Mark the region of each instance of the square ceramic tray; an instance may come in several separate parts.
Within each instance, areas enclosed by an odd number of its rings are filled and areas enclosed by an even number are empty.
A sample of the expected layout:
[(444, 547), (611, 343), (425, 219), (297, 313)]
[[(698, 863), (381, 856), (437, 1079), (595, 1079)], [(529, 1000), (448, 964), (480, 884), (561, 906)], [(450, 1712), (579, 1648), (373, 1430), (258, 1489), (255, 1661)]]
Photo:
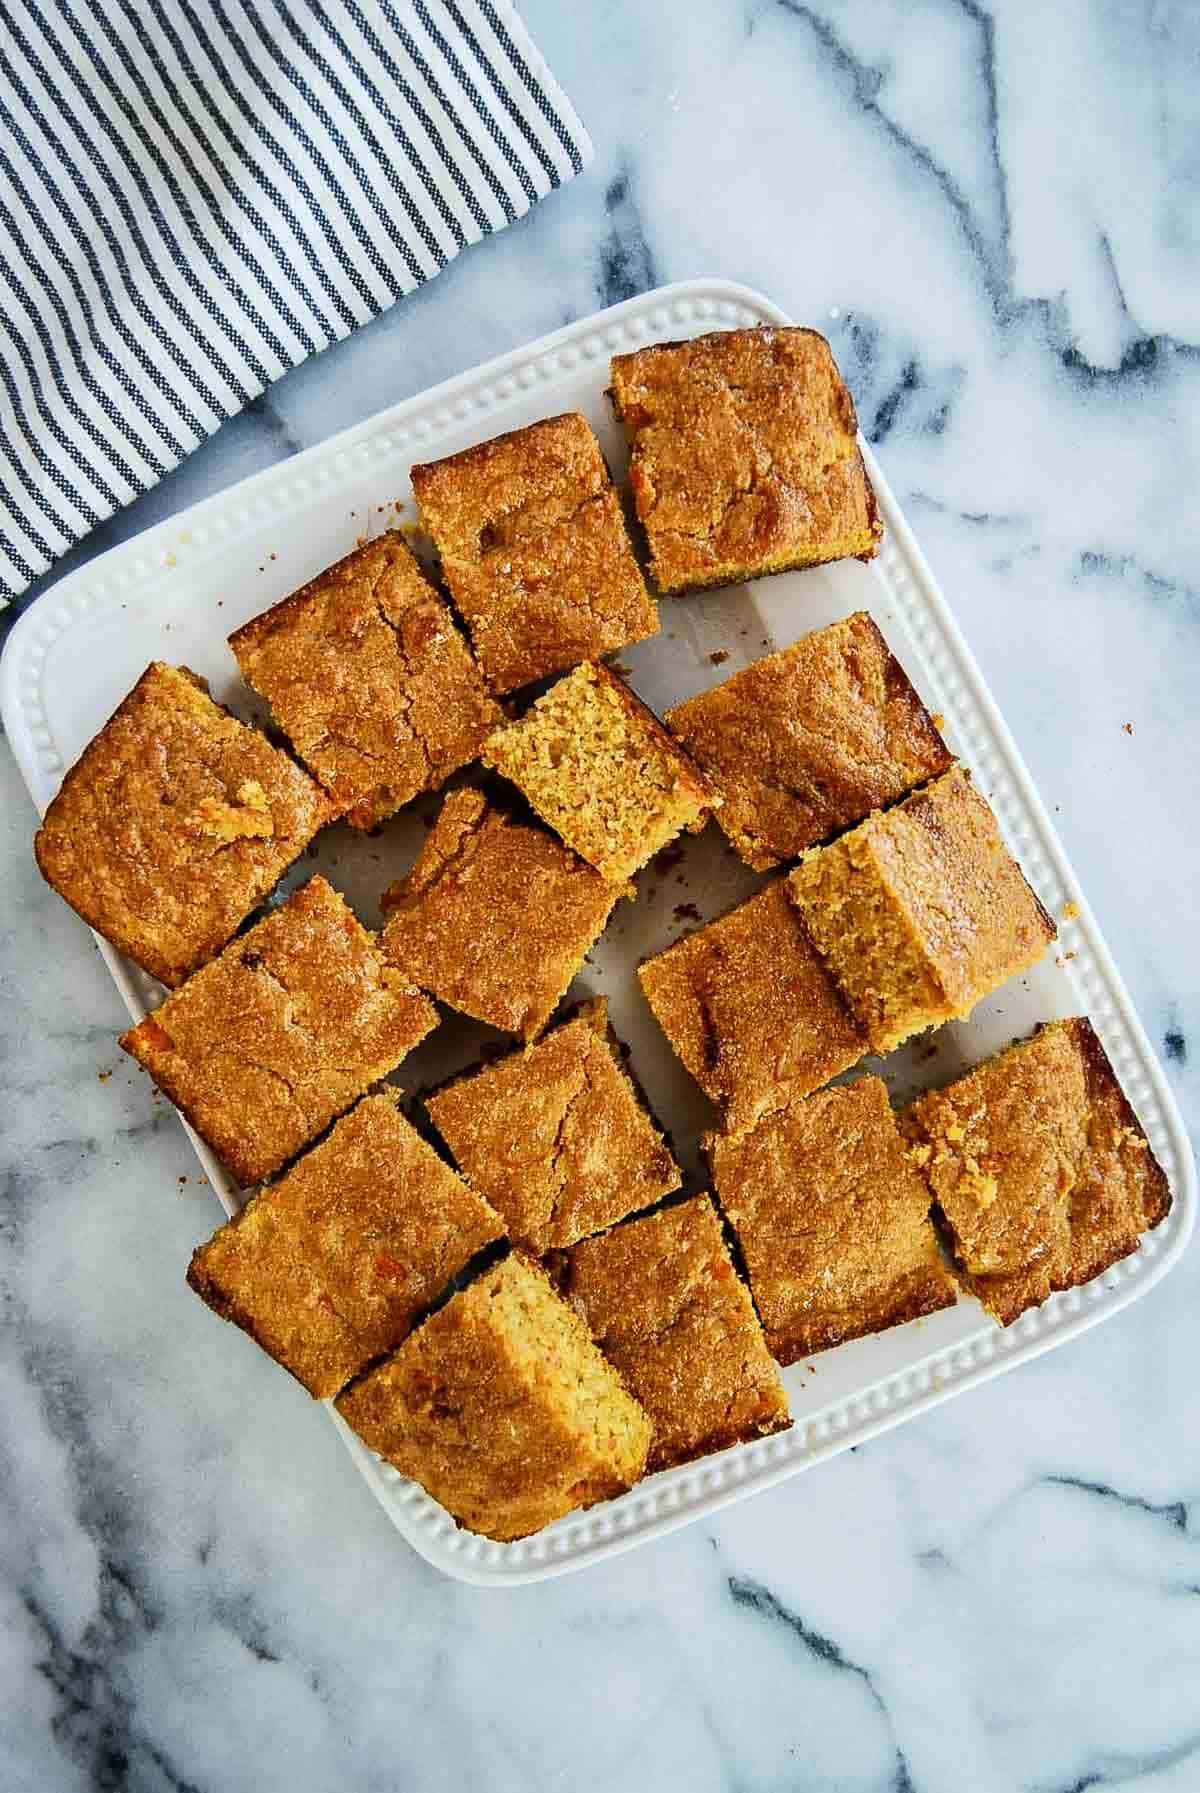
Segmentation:
[[(1181, 1255), (1195, 1215), (1195, 1171), (1184, 1128), (1163, 1075), (1012, 739), (869, 449), (864, 450), (887, 530), (880, 557), (868, 567), (852, 561), (661, 604), (662, 634), (621, 654), (636, 689), (659, 712), (770, 650), (859, 607), (870, 611), (994, 806), (1011, 846), (1063, 935), (1038, 968), (1000, 990), (970, 1017), (876, 1066), (901, 1098), (927, 1083), (945, 1081), (1041, 1020), (1080, 1011), (1090, 1015), (1172, 1185), (1174, 1209), (1139, 1251), (1083, 1288), (1058, 1295), (1002, 1332), (973, 1301), (795, 1365), (784, 1373), (796, 1420), (792, 1430), (650, 1478), (628, 1493), (515, 1544), (497, 1544), (460, 1531), (439, 1505), (368, 1452), (331, 1412), (357, 1465), (399, 1530), (432, 1564), (465, 1581), (507, 1586), (568, 1571), (648, 1540), (791, 1476), (1081, 1332), (1147, 1291)], [(787, 318), (767, 299), (725, 282), (701, 281), (658, 290), (573, 325), (400, 405), (161, 524), (67, 577), (15, 625), (0, 671), (3, 723), (36, 805), (44, 811), (68, 766), (153, 657), (187, 663), (210, 679), (215, 696), (246, 716), (255, 708), (225, 645), (226, 634), (350, 549), (356, 537), (413, 517), (408, 467), (567, 408), (587, 413), (619, 478), (627, 459), (604, 397), (609, 355), (646, 343)], [(647, 869), (573, 990), (607, 994), (615, 1026), (695, 1188), (703, 1185), (695, 1141), (713, 1114), (665, 1044), (638, 991), (633, 966), (683, 932), (691, 904), (707, 920), (759, 885), (708, 827), (670, 871)], [(292, 881), (318, 867), (346, 892), (367, 923), (378, 923), (378, 893), (411, 862), (423, 832), (420, 816), (406, 811), (373, 840), (330, 828)], [(455, 1019), (404, 1062), (396, 1081), (412, 1092), (474, 1061), (483, 1033)], [(159, 996), (152, 982), (99, 942), (132, 1017), (140, 1018)], [(237, 1188), (194, 1134), (196, 1153), (227, 1212), (240, 1205)]]

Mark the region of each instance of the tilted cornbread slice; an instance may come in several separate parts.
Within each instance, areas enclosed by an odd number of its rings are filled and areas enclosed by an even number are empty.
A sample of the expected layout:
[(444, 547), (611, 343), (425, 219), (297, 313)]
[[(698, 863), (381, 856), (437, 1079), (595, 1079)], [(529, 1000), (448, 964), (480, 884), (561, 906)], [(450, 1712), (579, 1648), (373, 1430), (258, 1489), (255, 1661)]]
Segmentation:
[(371, 1448), (420, 1485), (467, 1529), (501, 1541), (521, 1538), (576, 1509), (621, 1492), (642, 1475), (653, 1434), (650, 1420), (540, 1268), (513, 1254), (450, 1298), (383, 1363), (368, 1372), (337, 1399), (338, 1411)]

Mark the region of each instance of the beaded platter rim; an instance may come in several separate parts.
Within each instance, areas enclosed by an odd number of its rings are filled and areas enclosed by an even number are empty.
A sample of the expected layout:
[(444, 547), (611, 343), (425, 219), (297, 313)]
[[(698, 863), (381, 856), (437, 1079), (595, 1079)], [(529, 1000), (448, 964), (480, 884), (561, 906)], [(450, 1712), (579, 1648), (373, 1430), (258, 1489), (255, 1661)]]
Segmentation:
[[(861, 446), (887, 529), (874, 570), (914, 637), (965, 760), (988, 793), (1003, 830), (1045, 906), (1058, 916), (1071, 903), (1076, 912), (1060, 925), (1078, 992), (1168, 1178), (1174, 1199), (1170, 1214), (1133, 1254), (1081, 1288), (1060, 1293), (1003, 1331), (983, 1316), (977, 1332), (800, 1419), (790, 1430), (663, 1473), (620, 1496), (515, 1543), (501, 1544), (460, 1530), (441, 1506), (366, 1449), (330, 1406), (329, 1413), (360, 1471), (397, 1528), (429, 1562), (457, 1579), (480, 1585), (512, 1586), (566, 1573), (664, 1534), (801, 1472), (1081, 1333), (1145, 1293), (1179, 1260), (1191, 1233), (1197, 1204), (1195, 1167), (1182, 1116), (1036, 788), (947, 604), (867, 444)], [(0, 665), (0, 715), (38, 811), (44, 810), (65, 768), (46, 711), (48, 651), (82, 616), (151, 589), (179, 550), (181, 524), (186, 526), (189, 557), (219, 553), (266, 523), (294, 516), (314, 497), (339, 492), (369, 470), (403, 469), (436, 451), (438, 437), (476, 417), (491, 417), (589, 363), (605, 368), (609, 356), (699, 325), (718, 328), (791, 322), (770, 299), (725, 280), (695, 280), (657, 289), (585, 319), (433, 388), (174, 516), (69, 575), (14, 625)], [(158, 987), (101, 940), (97, 942), (132, 1018), (139, 1019), (159, 1000)], [(184, 1122), (209, 1180), (230, 1212), (229, 1184), (213, 1154)]]

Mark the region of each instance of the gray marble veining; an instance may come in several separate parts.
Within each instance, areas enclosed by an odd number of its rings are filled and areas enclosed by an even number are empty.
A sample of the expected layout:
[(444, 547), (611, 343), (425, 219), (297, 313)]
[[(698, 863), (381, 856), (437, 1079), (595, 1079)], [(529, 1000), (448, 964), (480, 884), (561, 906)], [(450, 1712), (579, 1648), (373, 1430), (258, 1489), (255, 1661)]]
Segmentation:
[[(39, 883), (28, 849), (33, 817), (9, 756), (0, 752), (0, 1067), (0, 1663), (0, 1785), (9, 1793), (110, 1789), (322, 1793), (329, 1789), (687, 1788), (690, 1793), (1081, 1793), (1096, 1787), (1191, 1793), (1200, 1786), (1200, 1261), (1195, 1252), (1148, 1298), (1079, 1342), (716, 1520), (576, 1578), (499, 1595), (443, 1581), (397, 1539), (307, 1397), (184, 1289), (181, 1268), (218, 1216), (175, 1118), (116, 1050), (119, 1000), (83, 928)], [(357, 336), (297, 370), (71, 558), (72, 562), (400, 397), (649, 284), (704, 273), (746, 280), (831, 336), (882, 460), (1017, 735), (1190, 1117), (1200, 1094), (1200, 956), (1193, 919), (1200, 880), (1200, 581), (1195, 498), (1200, 472), (1200, 11), (1184, 2), (994, 0), (670, 0), (657, 6), (525, 0), (529, 24), (593, 132), (598, 161), (586, 175)]]

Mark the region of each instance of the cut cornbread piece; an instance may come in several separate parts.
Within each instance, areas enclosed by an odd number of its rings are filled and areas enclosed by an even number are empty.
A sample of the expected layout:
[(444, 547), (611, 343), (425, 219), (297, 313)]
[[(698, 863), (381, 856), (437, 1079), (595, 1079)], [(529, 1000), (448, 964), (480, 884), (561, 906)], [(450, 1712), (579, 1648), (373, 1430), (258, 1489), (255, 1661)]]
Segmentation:
[(916, 785), (947, 770), (953, 761), (929, 714), (870, 616), (860, 611), (759, 660), (718, 685), (667, 711), (664, 721), (724, 799), (715, 817), (744, 861), (756, 869), (767, 870), (902, 796)]
[(607, 878), (623, 883), (682, 830), (699, 830), (714, 799), (701, 773), (625, 683), (601, 663), (584, 663), (560, 680), (532, 705), (523, 718), (491, 734), (483, 750), (483, 761), (516, 784), (532, 806), (564, 841)]
[(783, 1363), (953, 1305), (956, 1287), (943, 1264), (929, 1213), (930, 1193), (910, 1161), (881, 1079), (868, 1076), (789, 1102), (740, 1136), (707, 1135), (704, 1141), (721, 1205), (740, 1242), (755, 1299), (773, 1354)]
[(240, 938), (119, 1040), (122, 1047), (139, 1061), (244, 1186), (257, 1182), (283, 1165), (374, 1082), (389, 1073), (437, 1023), (437, 1012), (427, 998), (385, 963), (374, 936), (361, 926), (341, 896), (317, 875)]
[(368, 541), (292, 595), (238, 629), (228, 640), (247, 682), (269, 702), (274, 717), (304, 761), (357, 828), (370, 828), (477, 756), (485, 735), (502, 717), (450, 612), (397, 532), (390, 532)]
[(663, 592), (682, 592), (853, 556), (866, 560), (875, 554), (883, 532), (858, 443), (855, 410), (826, 340), (813, 330), (760, 326), (652, 346), (613, 358), (611, 399), (629, 437), (634, 505), (647, 537), (654, 577)]
[(886, 813), (878, 813), (835, 842), (809, 851), (787, 881), (789, 892), (850, 1008), (865, 1028), (873, 1051), (885, 1053), (914, 1033), (964, 1015), (1001, 982), (1037, 962), (1057, 930), (1006, 847), (994, 815), (965, 770), (957, 766)]
[(300, 1158), (279, 1181), (262, 1187), (233, 1219), (193, 1253), (187, 1282), (217, 1313), (241, 1327), (318, 1398), (329, 1398), (374, 1359), (395, 1348), (450, 1281), (481, 1248), (503, 1234), (499, 1215), (440, 1158), (397, 1109), (398, 1092), (369, 1096), (336, 1122), (326, 1138)]
[(1089, 1021), (1073, 1018), (1043, 1025), (1029, 1040), (1017, 1043), (946, 1088), (923, 1095), (906, 1110), (902, 1124), (948, 1228), (962, 1281), (1004, 1325), (1057, 1290), (1078, 1286), (1136, 1249), (1141, 1232), (1158, 1224), (1170, 1209), (1170, 1190)]
[(618, 1041), (609, 1034), (606, 1000), (597, 998), (530, 1048), (462, 1076), (425, 1100), (428, 1111), (463, 1173), (501, 1212), (513, 1241), (527, 1245), (537, 1254), (569, 1244), (651, 1204), (680, 1185), (680, 1171), (622, 1063)]
[(638, 975), (644, 994), (671, 1045), (709, 1098), (723, 1109), (726, 1126), (736, 1131), (749, 1125), (788, 1093), (806, 1094), (853, 1065), (867, 1049), (866, 1040), (815, 951), (781, 881), (777, 880), (747, 901), (640, 965)]
[(624, 1490), (642, 1475), (651, 1439), (651, 1422), (540, 1268), (513, 1254), (450, 1298), (387, 1359), (337, 1398), (338, 1411), (372, 1449), (418, 1483), (465, 1528), (501, 1541), (524, 1537), (567, 1513)]
[(710, 1197), (702, 1195), (576, 1244), (558, 1270), (560, 1287), (652, 1420), (655, 1432), (647, 1469), (657, 1470), (790, 1426), (791, 1417), (786, 1396), (749, 1295), (734, 1268)]
[(424, 524), (436, 544), (450, 591), (469, 628), (478, 658), (494, 690), (502, 693), (656, 633), (660, 624), (629, 542), (622, 511), (595, 436), (581, 413), (567, 413), (534, 423), (433, 463), (413, 466), (412, 481)]
[(531, 1039), (540, 1032), (606, 924), (616, 902), (633, 888), (614, 886), (542, 828), (524, 824), (474, 789), (459, 789), (448, 796), (412, 870), (388, 889), (382, 900), (387, 919), (381, 940), (387, 960), (413, 981), (463, 1013)]
[(221, 948), (334, 811), (325, 795), (298, 765), (210, 699), (206, 682), (190, 670), (154, 662), (66, 775), (35, 838), (35, 855), (42, 874), (76, 912), (110, 943), (169, 987), (177, 985)]

